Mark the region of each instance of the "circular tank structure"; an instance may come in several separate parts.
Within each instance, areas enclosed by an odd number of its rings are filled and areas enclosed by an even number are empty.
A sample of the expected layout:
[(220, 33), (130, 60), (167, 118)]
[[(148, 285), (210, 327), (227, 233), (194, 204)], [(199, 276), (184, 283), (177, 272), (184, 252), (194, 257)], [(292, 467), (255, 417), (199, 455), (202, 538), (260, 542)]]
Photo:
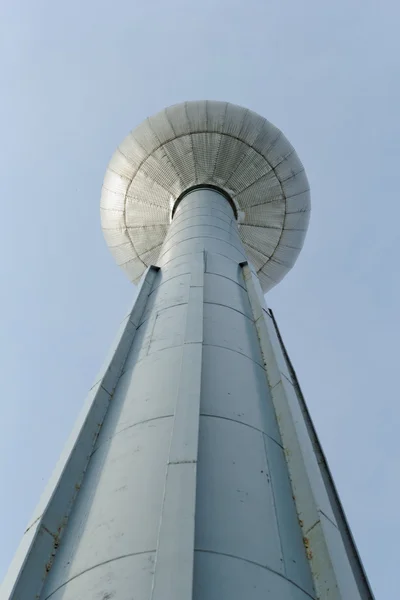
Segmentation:
[(216, 101), (193, 101), (172, 106), (147, 119), (127, 136), (113, 155), (105, 176), (101, 200), (101, 219), (104, 236), (117, 263), (126, 273), (132, 282), (137, 283), (148, 266), (157, 263), (159, 254), (178, 203), (183, 194), (193, 188), (207, 186), (222, 191), (232, 204), (246, 254), (256, 271), (264, 293), (279, 282), (293, 266), (302, 247), (308, 224), (310, 211), (309, 184), (302, 164), (292, 146), (281, 131), (264, 118), (249, 110), (229, 103)]

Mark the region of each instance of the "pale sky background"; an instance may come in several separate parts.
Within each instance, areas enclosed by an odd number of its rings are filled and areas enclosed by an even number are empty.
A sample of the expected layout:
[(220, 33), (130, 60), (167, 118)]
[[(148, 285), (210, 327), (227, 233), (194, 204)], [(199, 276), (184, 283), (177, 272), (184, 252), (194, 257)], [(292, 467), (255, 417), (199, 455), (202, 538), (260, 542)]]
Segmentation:
[(1, 311), (0, 352), (2, 398), (0, 417), (0, 581), (4, 574), (85, 397), (135, 291), (115, 265), (102, 237), (99, 219), (99, 200), (104, 170), (113, 151), (129, 130), (166, 105), (190, 99), (228, 100), (259, 112), (284, 131), (302, 159), (310, 180), (313, 211), (306, 245), (293, 271), (266, 299), (274, 310), (330, 464), (360, 552), (377, 600), (398, 598), (400, 461), (398, 384), (399, 296), (399, 179), (400, 5), (398, 1), (342, 0), (207, 0), (89, 1), (3, 0), (0, 7), (1, 137), (0, 149), (1, 229), (0, 243)]

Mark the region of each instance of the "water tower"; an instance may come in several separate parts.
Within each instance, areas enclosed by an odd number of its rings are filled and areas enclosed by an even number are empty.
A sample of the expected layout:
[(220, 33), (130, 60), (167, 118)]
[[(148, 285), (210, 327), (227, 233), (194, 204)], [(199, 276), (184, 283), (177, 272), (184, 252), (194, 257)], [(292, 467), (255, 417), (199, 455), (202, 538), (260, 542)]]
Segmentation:
[(295, 374), (271, 311), (264, 304), (264, 294), (284, 277), (296, 261), (306, 233), (310, 211), (309, 185), (301, 162), (283, 134), (263, 117), (243, 108), (224, 102), (200, 101), (175, 105), (146, 120), (121, 143), (109, 165), (102, 190), (101, 213), (104, 236), (117, 262), (139, 290), (132, 310), (123, 321), (109, 359), (96, 379), (62, 457), (28, 527), (2, 589), (1, 600), (363, 600), (373, 598)]

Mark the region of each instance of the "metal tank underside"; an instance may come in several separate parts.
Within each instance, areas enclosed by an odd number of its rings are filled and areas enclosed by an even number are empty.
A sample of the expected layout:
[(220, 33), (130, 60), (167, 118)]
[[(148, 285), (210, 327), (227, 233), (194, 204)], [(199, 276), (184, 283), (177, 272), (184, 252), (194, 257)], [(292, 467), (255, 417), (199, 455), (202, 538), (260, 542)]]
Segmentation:
[(103, 231), (114, 257), (133, 281), (140, 281), (135, 305), (122, 322), (110, 354), (93, 385), (65, 449), (27, 529), (0, 592), (0, 600), (368, 600), (373, 597), (295, 375), (272, 314), (265, 305), (263, 293), (279, 281), (294, 264), (303, 241), (309, 217), (309, 191), (303, 167), (284, 136), (263, 118), (235, 105), (216, 102), (190, 102), (170, 108), (149, 119), (124, 141), (110, 163), (104, 183), (101, 206)]
[(210, 185), (221, 189), (233, 200), (236, 210), (241, 240), (247, 256), (256, 269), (263, 291), (270, 289), (292, 268), (302, 247), (308, 224), (310, 208), (309, 184), (303, 167), (294, 149), (282, 132), (264, 118), (249, 110), (226, 102), (198, 101), (172, 106), (149, 118), (129, 134), (120, 145), (111, 160), (104, 181), (101, 202), (101, 221), (104, 235), (115, 260), (135, 284), (149, 264), (155, 264), (169, 227), (175, 202), (187, 189), (200, 185)]

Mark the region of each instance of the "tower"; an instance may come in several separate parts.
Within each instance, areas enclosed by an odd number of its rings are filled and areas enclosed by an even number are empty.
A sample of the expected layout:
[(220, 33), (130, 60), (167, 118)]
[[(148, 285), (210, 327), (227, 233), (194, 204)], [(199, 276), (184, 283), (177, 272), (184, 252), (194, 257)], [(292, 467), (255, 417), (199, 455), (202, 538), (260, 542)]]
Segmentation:
[(123, 320), (113, 349), (92, 387), (70, 439), (26, 531), (1, 591), (1, 600), (241, 600), (372, 599), (372, 595), (322, 451), (272, 312), (264, 305), (264, 294), (290, 270), (299, 254), (307, 228), (310, 207), (308, 179), (294, 150), (282, 133), (262, 117), (240, 107), (220, 102), (190, 102), (169, 108), (145, 121), (125, 139), (111, 160), (104, 181), (101, 205), (103, 233), (116, 261), (139, 288), (132, 311)]

